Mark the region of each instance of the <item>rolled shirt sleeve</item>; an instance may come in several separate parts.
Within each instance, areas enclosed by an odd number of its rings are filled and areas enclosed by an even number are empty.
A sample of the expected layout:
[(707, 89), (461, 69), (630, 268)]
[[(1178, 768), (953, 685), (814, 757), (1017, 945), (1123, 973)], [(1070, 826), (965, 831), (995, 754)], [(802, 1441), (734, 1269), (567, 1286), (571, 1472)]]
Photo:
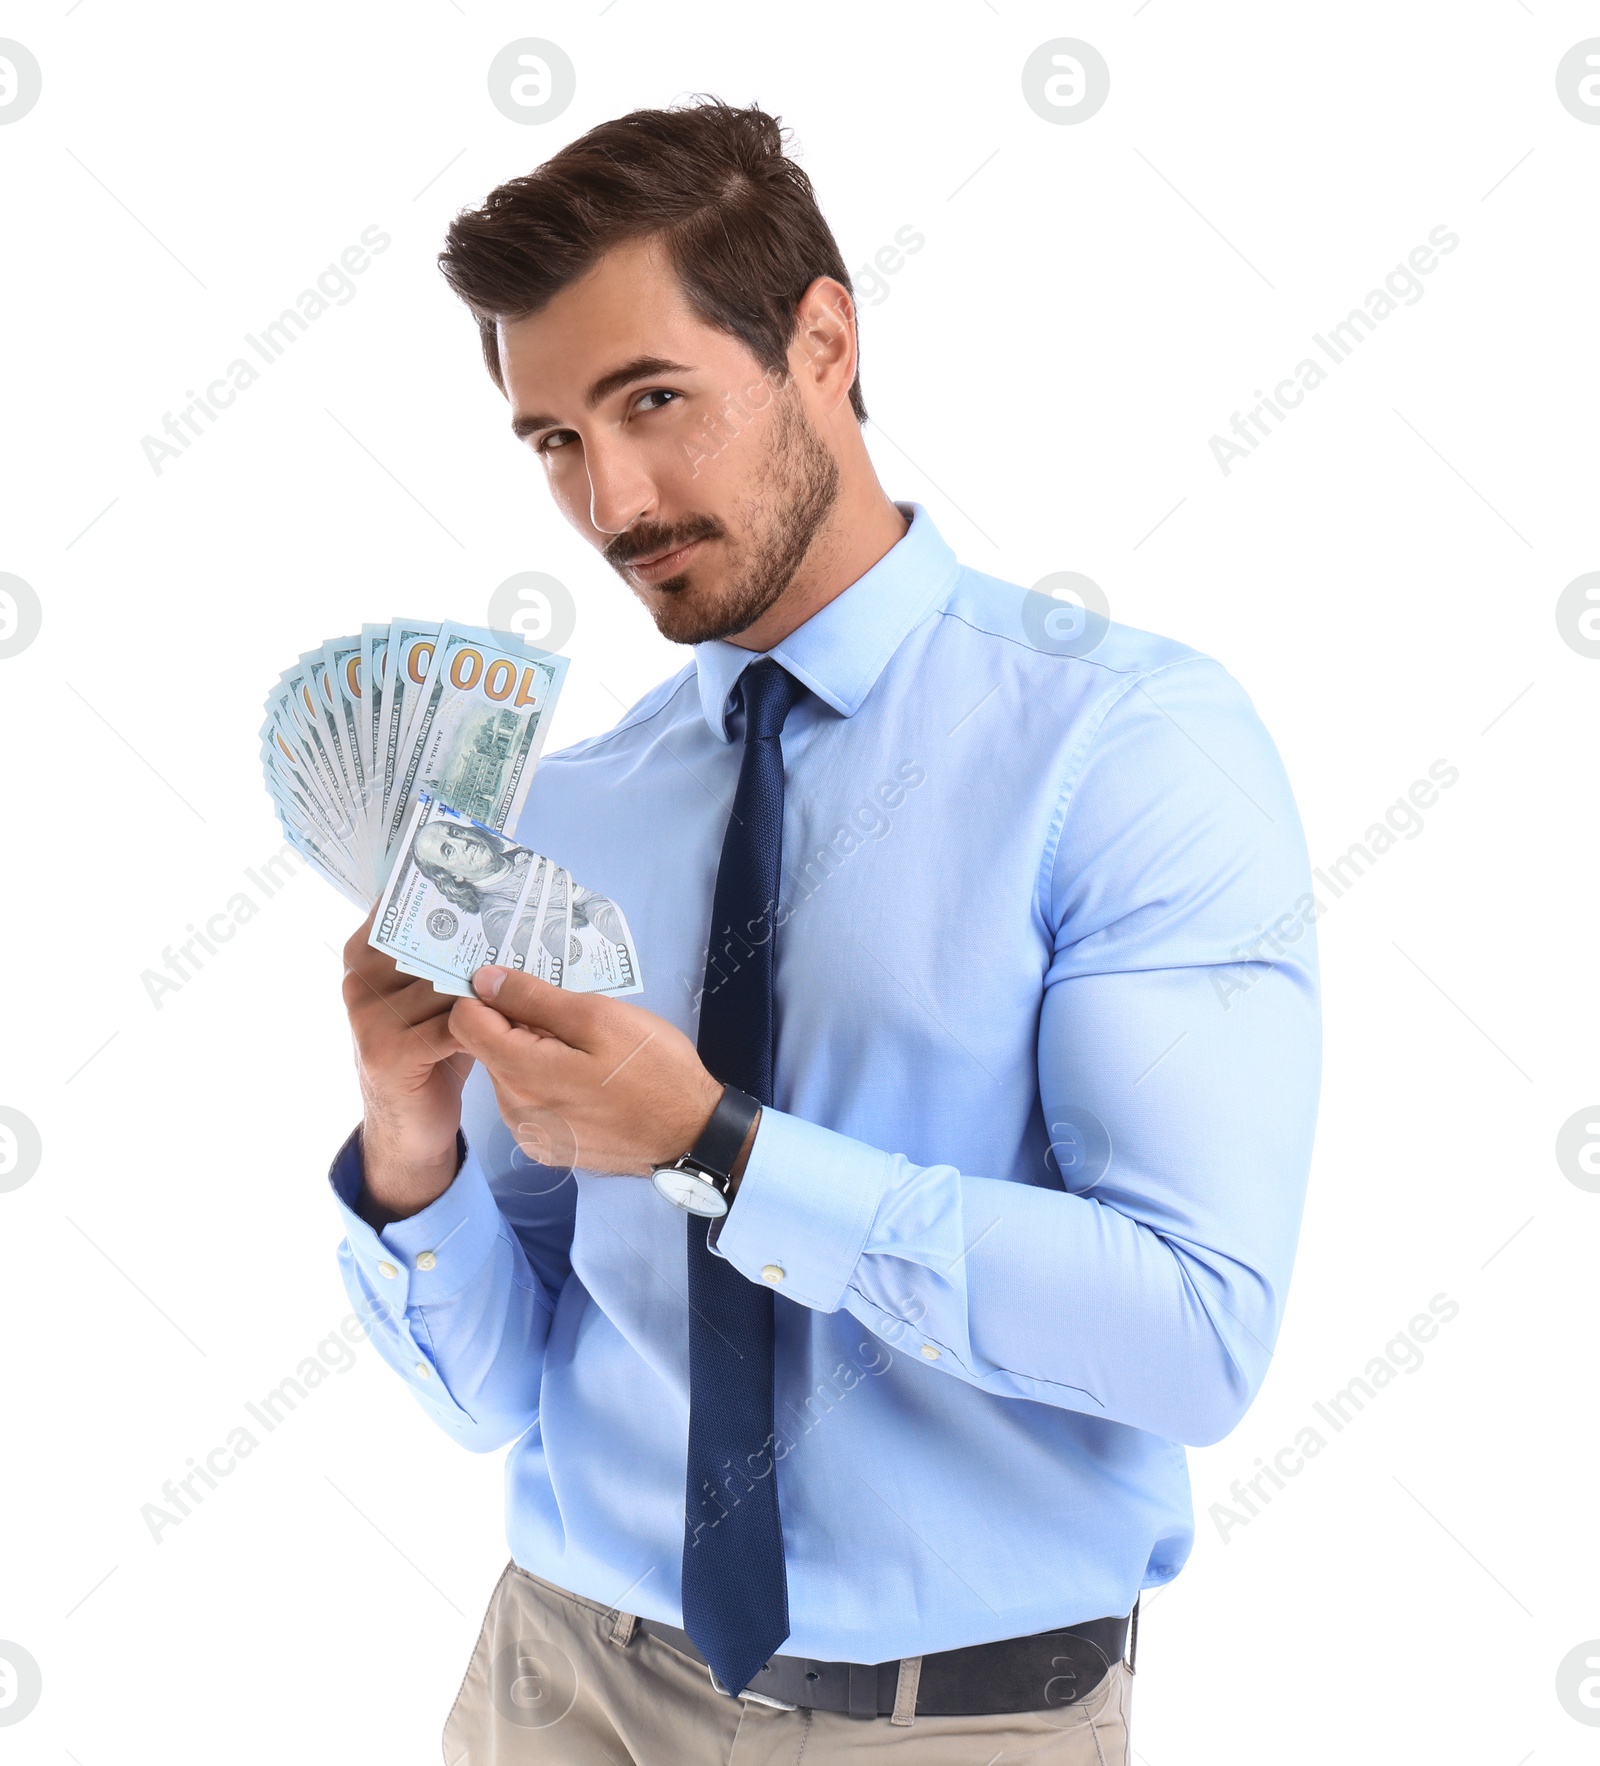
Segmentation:
[(1052, 1181), (1021, 1180), (914, 1161), (776, 1110), (764, 1111), (740, 1189), (712, 1247), (748, 1276), (817, 1311), (848, 1311), (946, 1373), (993, 1393), (1076, 1409), (1198, 1447), (1226, 1436), (1259, 1390), (1276, 1339), (1301, 1219), (1317, 1108), (1320, 1038), (1313, 896), (1303, 835), (1279, 757), (1245, 693), (1215, 661), (1195, 656), (1132, 680), (1109, 704), (1064, 789), (1036, 905), (1047, 932), (1038, 1038), (1039, 1105), (1053, 1153)]

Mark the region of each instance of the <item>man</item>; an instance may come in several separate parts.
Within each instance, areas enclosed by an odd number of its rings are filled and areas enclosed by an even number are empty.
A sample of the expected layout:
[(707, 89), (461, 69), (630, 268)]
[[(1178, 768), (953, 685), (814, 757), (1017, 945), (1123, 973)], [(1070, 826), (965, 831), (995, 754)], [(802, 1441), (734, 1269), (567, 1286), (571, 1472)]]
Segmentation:
[[(924, 509), (888, 499), (864, 448), (854, 307), (841, 255), (772, 117), (711, 102), (607, 122), (456, 220), (441, 264), (478, 319), (487, 364), (563, 512), (693, 660), (602, 734), (543, 760), (518, 833), (623, 907), (638, 938), (643, 998), (578, 997), (498, 967), (478, 971), (476, 999), (449, 1002), (352, 938), (345, 982), (366, 1111), (331, 1174), (349, 1234), (339, 1254), (351, 1296), (382, 1306), (373, 1341), (440, 1426), (479, 1452), (505, 1446), (511, 1554), (444, 1736), (449, 1762), (1029, 1761), (1126, 1763), (1136, 1597), (1179, 1573), (1194, 1539), (1183, 1447), (1225, 1437), (1259, 1389), (1280, 1323), (1304, 1194), (1317, 1095), (1318, 1017), (1308, 860), (1283, 769), (1246, 696), (1218, 664), (1179, 644), (1113, 625), (1061, 636), (1062, 605), (960, 567)], [(969, 434), (976, 389), (958, 382), (951, 403)]]

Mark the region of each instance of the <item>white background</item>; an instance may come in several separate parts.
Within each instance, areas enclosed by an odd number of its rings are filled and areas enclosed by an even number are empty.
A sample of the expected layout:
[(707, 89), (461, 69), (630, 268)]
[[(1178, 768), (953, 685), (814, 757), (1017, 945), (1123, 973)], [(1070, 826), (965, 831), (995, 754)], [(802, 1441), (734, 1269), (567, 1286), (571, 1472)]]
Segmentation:
[[(38, 106), (0, 133), (5, 409), (0, 567), (31, 583), (44, 612), (38, 641), (0, 665), (0, 746), (10, 823), (0, 909), (9, 980), (1, 1100), (39, 1128), (38, 1174), (0, 1199), (5, 1366), (0, 1631), (41, 1663), (43, 1698), (0, 1742), (0, 1759), (34, 1763), (367, 1758), (430, 1763), (504, 1552), (499, 1461), (454, 1447), (364, 1346), (184, 1521), (154, 1542), (140, 1513), (346, 1316), (323, 1172), (357, 1108), (337, 982), (350, 908), (303, 872), (160, 1010), (140, 980), (280, 845), (255, 759), (261, 700), (280, 668), (321, 638), (397, 613), (482, 620), (490, 591), (515, 570), (547, 570), (572, 588), (580, 613), (552, 747), (592, 734), (681, 661), (605, 565), (560, 525), (433, 261), (449, 217), (604, 117), (706, 90), (782, 114), (853, 269), (910, 224), (926, 237), (862, 319), (870, 446), (890, 494), (920, 500), (969, 564), (1025, 584), (1062, 569), (1094, 577), (1117, 617), (1213, 653), (1246, 685), (1283, 752), (1317, 865), (1337, 857), (1440, 758), (1461, 778), (1321, 920), (1327, 1059), (1316, 1158), (1289, 1312), (1265, 1389), (1232, 1437), (1192, 1456), (1198, 1540), (1183, 1576), (1145, 1607), (1132, 1741), (1143, 1766), (1431, 1759), (1496, 1766), (1593, 1760), (1598, 1738), (1557, 1702), (1557, 1664), (1600, 1631), (1594, 1516), (1596, 1196), (1558, 1168), (1557, 1129), (1596, 1097), (1592, 915), (1596, 662), (1562, 642), (1556, 597), (1600, 561), (1595, 525), (1598, 128), (1557, 102), (1555, 66), (1600, 16), (1566, 0), (1350, 0), (1338, 7), (941, 0), (806, 10), (646, 0), (171, 7), (19, 0), (0, 20), (44, 68)], [(180, 458), (154, 473), (140, 445), (372, 223), (393, 239), (355, 287)], [(1208, 445), (1441, 224), (1461, 243), (1271, 437), (1224, 475)], [(1460, 1315), (1255, 1518), (1223, 1535), (1209, 1513), (1441, 1293)], [(487, 100), (491, 56), (528, 34), (557, 40), (577, 67), (577, 98), (555, 121), (519, 126)], [(1111, 66), (1110, 101), (1077, 127), (1041, 121), (1021, 95), (1026, 56), (1063, 34), (1089, 40)]]

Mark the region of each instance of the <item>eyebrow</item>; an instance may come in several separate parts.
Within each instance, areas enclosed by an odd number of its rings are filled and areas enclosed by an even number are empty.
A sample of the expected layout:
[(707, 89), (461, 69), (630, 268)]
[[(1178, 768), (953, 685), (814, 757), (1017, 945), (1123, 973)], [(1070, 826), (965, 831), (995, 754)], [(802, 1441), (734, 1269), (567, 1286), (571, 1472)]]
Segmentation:
[[(687, 365), (656, 356), (642, 356), (633, 359), (599, 377), (589, 388), (584, 396), (585, 408), (592, 410), (612, 393), (636, 381), (666, 374), (692, 372)], [(520, 440), (541, 429), (561, 427), (557, 418), (541, 413), (516, 416), (511, 425), (514, 435)]]

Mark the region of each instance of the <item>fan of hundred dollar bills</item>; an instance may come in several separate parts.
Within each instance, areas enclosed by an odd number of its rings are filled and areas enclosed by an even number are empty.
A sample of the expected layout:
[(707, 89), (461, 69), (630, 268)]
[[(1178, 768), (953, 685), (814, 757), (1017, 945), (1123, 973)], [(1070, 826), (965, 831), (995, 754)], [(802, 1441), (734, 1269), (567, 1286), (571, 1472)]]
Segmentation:
[(307, 651), (271, 691), (261, 737), (265, 779), (288, 840), (354, 904), (377, 911), (368, 942), (443, 993), (471, 996), (470, 976), (485, 963), (521, 969), (572, 991), (629, 994), (642, 990), (635, 946), (622, 912), (614, 902), (577, 884), (562, 865), (507, 838), (521, 812), (568, 666), (567, 659), (539, 651), (511, 634), (446, 623), (397, 620)]

